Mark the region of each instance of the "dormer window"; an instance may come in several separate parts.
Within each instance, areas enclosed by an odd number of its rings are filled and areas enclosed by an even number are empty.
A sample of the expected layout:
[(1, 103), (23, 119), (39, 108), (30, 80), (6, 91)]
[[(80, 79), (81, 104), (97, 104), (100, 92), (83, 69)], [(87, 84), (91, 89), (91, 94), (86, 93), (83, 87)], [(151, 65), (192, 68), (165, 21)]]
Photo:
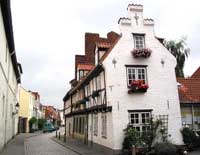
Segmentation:
[(77, 79), (80, 80), (83, 78), (87, 75), (89, 71), (87, 70), (78, 70), (77, 73)]
[(133, 34), (135, 48), (138, 49), (146, 48), (145, 47), (145, 41), (144, 34)]

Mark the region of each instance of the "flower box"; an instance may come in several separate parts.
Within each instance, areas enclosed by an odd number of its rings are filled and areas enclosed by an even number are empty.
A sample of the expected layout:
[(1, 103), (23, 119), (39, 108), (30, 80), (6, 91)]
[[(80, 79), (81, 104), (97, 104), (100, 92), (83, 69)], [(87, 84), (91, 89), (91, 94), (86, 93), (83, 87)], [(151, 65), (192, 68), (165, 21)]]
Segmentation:
[(85, 97), (84, 99), (86, 103), (87, 102), (89, 101), (89, 97)]
[(146, 92), (149, 87), (147, 83), (146, 85), (144, 82), (144, 80), (133, 80), (130, 85), (128, 92), (128, 94), (134, 93), (137, 92)]
[(82, 99), (78, 101), (77, 100), (76, 105), (85, 104), (86, 102), (86, 100), (84, 99)]
[(99, 95), (99, 91), (97, 90), (95, 91), (93, 91), (92, 96), (92, 98), (98, 97)]
[(150, 56), (152, 52), (150, 49), (146, 48), (141, 48), (143, 49), (133, 49), (131, 52), (134, 58), (138, 58), (141, 57), (146, 58), (150, 57)]

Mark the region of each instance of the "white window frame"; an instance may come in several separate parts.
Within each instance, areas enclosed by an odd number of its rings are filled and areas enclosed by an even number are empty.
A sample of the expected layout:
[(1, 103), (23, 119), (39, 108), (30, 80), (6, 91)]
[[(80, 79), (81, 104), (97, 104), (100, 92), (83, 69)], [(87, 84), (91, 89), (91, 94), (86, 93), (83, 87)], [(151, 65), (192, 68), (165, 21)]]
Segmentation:
[[(148, 132), (147, 131), (147, 129), (146, 130), (146, 131), (143, 130), (145, 129), (143, 128), (150, 128), (151, 124), (151, 112), (129, 112), (129, 124), (135, 129), (137, 129), (135, 130), (141, 133), (144, 132)], [(133, 124), (131, 120), (135, 120), (135, 118), (131, 118), (131, 115), (138, 115), (138, 118), (140, 120), (136, 123), (133, 122)], [(143, 123), (142, 120), (143, 122), (143, 118), (142, 116), (143, 114), (146, 115), (148, 114), (149, 116), (147, 119), (145, 116), (145, 120), (148, 120), (148, 124), (147, 122)]]
[[(132, 80), (130, 81), (137, 80), (144, 80), (144, 83), (147, 83), (147, 71), (146, 67), (129, 67), (125, 68), (127, 69), (127, 85), (130, 86), (130, 85), (129, 81)], [(131, 78), (130, 80), (129, 76), (129, 70), (133, 70), (131, 71), (133, 73), (132, 71), (134, 70), (135, 70), (135, 79)], [(139, 78), (139, 73), (140, 75), (139, 71), (140, 69), (144, 70), (144, 74), (143, 72), (144, 76), (144, 78)]]
[(101, 133), (103, 138), (107, 138), (107, 117), (106, 113), (102, 113), (102, 118), (101, 116), (102, 120), (102, 132)]
[(145, 36), (141, 34), (133, 34), (134, 44), (135, 48), (137, 49), (141, 49), (145, 48)]

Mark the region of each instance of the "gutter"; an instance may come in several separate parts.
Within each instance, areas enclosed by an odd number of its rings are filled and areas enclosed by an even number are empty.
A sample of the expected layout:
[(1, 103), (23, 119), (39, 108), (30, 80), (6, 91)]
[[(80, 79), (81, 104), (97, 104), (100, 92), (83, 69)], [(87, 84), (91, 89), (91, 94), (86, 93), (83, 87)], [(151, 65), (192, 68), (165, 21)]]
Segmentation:
[(9, 49), (10, 54), (13, 66), (16, 77), (18, 83), (21, 83), (20, 72), (18, 66), (16, 54), (15, 49), (14, 38), (13, 34), (12, 17), (11, 13), (10, 0), (1, 0), (0, 4), (3, 18), (3, 22), (5, 31), (5, 35), (6, 35), (7, 42)]

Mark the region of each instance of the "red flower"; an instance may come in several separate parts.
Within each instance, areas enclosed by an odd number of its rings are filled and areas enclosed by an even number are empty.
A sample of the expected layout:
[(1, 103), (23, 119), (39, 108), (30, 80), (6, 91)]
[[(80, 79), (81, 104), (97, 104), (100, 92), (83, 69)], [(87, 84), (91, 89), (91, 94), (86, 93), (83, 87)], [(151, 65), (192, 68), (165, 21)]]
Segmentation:
[(146, 91), (149, 87), (147, 83), (146, 85), (144, 82), (144, 80), (133, 80), (130, 85), (130, 89), (128, 91), (129, 94), (137, 91), (146, 92)]

